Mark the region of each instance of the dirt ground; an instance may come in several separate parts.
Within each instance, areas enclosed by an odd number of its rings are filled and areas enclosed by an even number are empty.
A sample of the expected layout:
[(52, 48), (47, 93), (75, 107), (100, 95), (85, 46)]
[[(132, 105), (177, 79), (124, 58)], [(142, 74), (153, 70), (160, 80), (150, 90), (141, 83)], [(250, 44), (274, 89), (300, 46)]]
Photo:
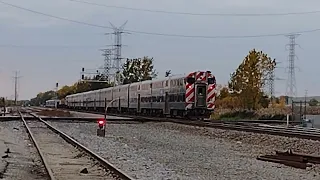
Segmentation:
[(12, 121), (8, 122), (0, 122), (0, 175), (0, 179), (12, 179), (17, 180), (21, 179), (25, 180), (44, 179), (48, 179), (46, 173), (39, 156), (31, 141), (30, 141), (25, 129), (21, 121)]
[(72, 117), (72, 114), (71, 113), (67, 111), (57, 110), (42, 110), (39, 112), (37, 112), (37, 115), (42, 116), (57, 117)]

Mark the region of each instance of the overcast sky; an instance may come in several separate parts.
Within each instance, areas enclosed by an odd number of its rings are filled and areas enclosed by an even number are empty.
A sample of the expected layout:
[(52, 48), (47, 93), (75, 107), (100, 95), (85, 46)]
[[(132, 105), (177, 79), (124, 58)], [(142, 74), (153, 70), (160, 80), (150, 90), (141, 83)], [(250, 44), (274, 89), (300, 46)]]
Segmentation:
[[(103, 58), (99, 50), (113, 43), (112, 37), (103, 34), (113, 30), (83, 25), (52, 18), (8, 6), (0, 3), (0, 64), (0, 95), (13, 99), (14, 91), (14, 71), (18, 70), (21, 77), (19, 81), (19, 99), (30, 99), (40, 92), (53, 89), (58, 81), (60, 86), (71, 84), (79, 80), (82, 67), (93, 69), (103, 65)], [(128, 20), (125, 30), (159, 33), (204, 36), (238, 36), (275, 34), (317, 29), (320, 25), (316, 23), (320, 18), (320, 13), (280, 16), (196, 16), (145, 12), (95, 6), (66, 0), (1, 0), (1, 1), (36, 11), (69, 19), (110, 27), (109, 21), (118, 27)], [(287, 76), (286, 70), (288, 53), (285, 46), (289, 41), (288, 37), (282, 36), (251, 38), (187, 38), (159, 36), (132, 33), (123, 36), (123, 44), (128, 45), (122, 48), (122, 57), (131, 58), (146, 56), (154, 57), (157, 70), (162, 77), (167, 69), (171, 69), (174, 74), (181, 74), (199, 70), (211, 70), (216, 77), (218, 84), (226, 84), (232, 71), (234, 71), (251, 49), (255, 48), (263, 51), (280, 62), (279, 67), (276, 72), (276, 76), (285, 80), (276, 81), (275, 87), (277, 95), (285, 93), (285, 87)], [(295, 0), (241, 0), (226, 0), (222, 1), (202, 0), (163, 0), (159, 1), (151, 0), (119, 0), (115, 1), (105, 0), (86, 0), (91, 2), (108, 5), (157, 10), (196, 13), (277, 13), (315, 11), (320, 7), (320, 1), (312, 0), (307, 2)], [(296, 76), (298, 95), (304, 95), (306, 88), (309, 95), (319, 95), (319, 63), (317, 59), (319, 50), (318, 40), (320, 36), (320, 32), (315, 31), (310, 33), (303, 33), (296, 39), (297, 45), (296, 53), (299, 59), (296, 60)]]

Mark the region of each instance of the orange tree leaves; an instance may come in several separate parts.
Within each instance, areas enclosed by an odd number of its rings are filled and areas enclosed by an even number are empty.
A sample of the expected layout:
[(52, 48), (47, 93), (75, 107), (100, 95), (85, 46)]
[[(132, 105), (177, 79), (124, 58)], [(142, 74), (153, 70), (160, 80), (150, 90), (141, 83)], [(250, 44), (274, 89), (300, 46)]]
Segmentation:
[(244, 109), (258, 109), (264, 107), (268, 104), (265, 100), (266, 98), (262, 90), (269, 75), (275, 69), (276, 65), (275, 59), (271, 59), (267, 54), (265, 54), (261, 51), (257, 51), (253, 48), (238, 67), (235, 72), (231, 74), (231, 77), (229, 83), (229, 88), (232, 92), (233, 95), (237, 97), (240, 102), (240, 107)]

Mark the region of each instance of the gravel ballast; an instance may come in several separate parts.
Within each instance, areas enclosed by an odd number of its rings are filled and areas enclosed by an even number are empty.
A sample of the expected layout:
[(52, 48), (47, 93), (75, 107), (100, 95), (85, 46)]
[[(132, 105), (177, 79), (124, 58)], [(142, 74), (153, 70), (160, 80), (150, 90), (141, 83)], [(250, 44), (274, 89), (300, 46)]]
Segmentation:
[(131, 176), (140, 179), (217, 179), (221, 180), (226, 179), (291, 179), (319, 179), (320, 177), (317, 166), (304, 170), (293, 168), (278, 164), (260, 161), (255, 159), (257, 155), (271, 154), (275, 150), (286, 150), (289, 148), (300, 152), (311, 153), (319, 153), (320, 142), (296, 139), (269, 135), (265, 135), (242, 132), (205, 128), (194, 127), (170, 123), (133, 123), (119, 124), (112, 122), (107, 125), (106, 133), (106, 137), (100, 137), (96, 136), (97, 123), (69, 123), (49, 122), (59, 129), (65, 132), (97, 153)]
[[(30, 140), (22, 121), (8, 121), (6, 122), (0, 122), (0, 149), (1, 153), (0, 170), (0, 179), (5, 178), (3, 179), (11, 180), (9, 179), (17, 180), (21, 179), (26, 180), (42, 179), (43, 180), (49, 179), (41, 160), (39, 155), (31, 140)], [(9, 147), (10, 154), (5, 153)], [(4, 156), (8, 155), (8, 157)]]

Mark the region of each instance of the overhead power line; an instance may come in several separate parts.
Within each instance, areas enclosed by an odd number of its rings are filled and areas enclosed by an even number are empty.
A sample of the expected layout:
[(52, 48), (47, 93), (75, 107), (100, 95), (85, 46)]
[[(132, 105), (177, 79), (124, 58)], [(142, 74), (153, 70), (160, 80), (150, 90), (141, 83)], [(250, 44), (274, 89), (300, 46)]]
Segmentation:
[[(282, 36), (290, 34), (294, 34), (309, 33), (313, 32), (320, 31), (320, 27), (316, 29), (307, 30), (301, 31), (282, 33), (269, 34), (251, 35), (247, 35), (237, 36), (233, 35), (227, 36), (216, 36), (196, 35), (191, 35), (175, 34), (161, 33), (151, 32), (132, 30), (127, 30), (124, 32), (129, 32), (138, 34), (142, 34), (160, 36), (176, 37), (187, 38), (192, 38), (213, 39), (225, 39), (246, 38), (256, 38), (267, 37)], [(61, 20), (75, 23), (94, 27), (109, 29), (113, 29), (112, 27), (101, 25), (94, 24), (70, 19), (56, 16), (36, 11), (22, 7), (12, 4), (1, 1), (0, 2), (0, 3), (19, 9), (37, 14)]]
[(0, 44), (0, 48), (95, 48), (93, 49), (104, 47), (102, 46), (73, 46), (69, 45), (71, 46), (55, 45), (21, 45), (5, 44)]
[(139, 8), (134, 8), (122, 6), (109, 5), (96, 3), (80, 0), (68, 0), (70, 1), (96, 6), (104, 7), (108, 8), (125, 9), (123, 10), (139, 11), (155, 13), (171, 14), (182, 15), (201, 16), (283, 16), (296, 15), (300, 15), (315, 14), (320, 13), (320, 10), (311, 11), (297, 12), (274, 13), (199, 13), (183, 12), (179, 12), (160, 10), (145, 9)]

